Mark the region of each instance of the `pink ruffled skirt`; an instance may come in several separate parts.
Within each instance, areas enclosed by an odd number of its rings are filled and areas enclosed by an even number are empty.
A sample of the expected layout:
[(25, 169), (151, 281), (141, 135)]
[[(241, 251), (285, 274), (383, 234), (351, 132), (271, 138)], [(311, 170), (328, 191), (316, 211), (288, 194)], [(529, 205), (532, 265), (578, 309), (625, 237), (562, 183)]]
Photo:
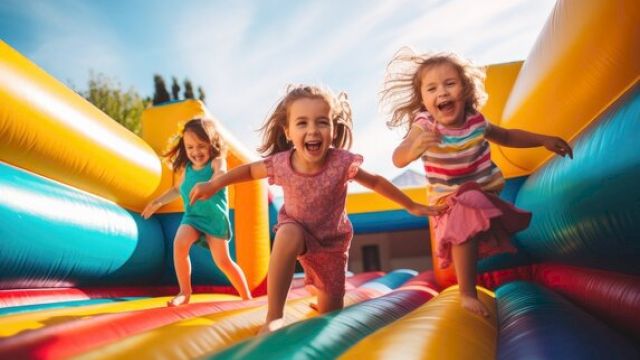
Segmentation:
[(461, 244), (474, 238), (478, 239), (479, 258), (505, 252), (515, 252), (516, 248), (511, 244), (510, 235), (526, 228), (531, 220), (531, 213), (519, 209), (493, 194), (482, 191), (478, 184), (472, 182), (464, 184), (454, 193), (446, 198), (446, 202), (449, 207), (445, 214), (433, 217), (434, 221), (437, 248), (435, 253), (441, 260), (441, 268), (447, 268), (451, 263), (451, 246)]

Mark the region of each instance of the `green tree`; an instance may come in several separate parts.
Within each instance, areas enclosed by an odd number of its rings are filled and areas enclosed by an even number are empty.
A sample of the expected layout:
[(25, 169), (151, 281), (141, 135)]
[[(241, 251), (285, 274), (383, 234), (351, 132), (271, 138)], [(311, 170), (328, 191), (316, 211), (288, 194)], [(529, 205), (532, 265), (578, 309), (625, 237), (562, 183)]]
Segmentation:
[(175, 77), (176, 76), (172, 77), (172, 88), (171, 86), (172, 98), (174, 100), (179, 100), (180, 86), (179, 86), (177, 78)]
[(202, 87), (200, 86), (199, 85), (197, 89), (198, 93), (198, 99), (205, 103), (205, 97), (206, 99), (205, 93)]
[(184, 82), (184, 98), (187, 99), (193, 99), (195, 98), (191, 81), (189, 79), (185, 79)]
[(156, 105), (161, 103), (170, 101), (171, 99), (166, 87), (164, 80), (161, 75), (155, 73), (154, 78), (154, 91), (153, 104)]
[(101, 73), (96, 74), (91, 70), (87, 91), (78, 91), (83, 97), (116, 121), (124, 126), (135, 134), (140, 135), (141, 127), (141, 115), (144, 109), (148, 106), (150, 99), (144, 99), (132, 88), (126, 91), (122, 90), (120, 84), (105, 75)]

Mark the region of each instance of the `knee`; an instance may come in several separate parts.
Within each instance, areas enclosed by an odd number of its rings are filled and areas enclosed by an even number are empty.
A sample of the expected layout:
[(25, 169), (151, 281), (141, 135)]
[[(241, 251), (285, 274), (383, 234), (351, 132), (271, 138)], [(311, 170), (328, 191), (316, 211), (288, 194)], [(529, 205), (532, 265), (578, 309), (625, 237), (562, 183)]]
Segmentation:
[(231, 258), (227, 257), (229, 256), (219, 255), (221, 256), (214, 256), (214, 260), (217, 266), (225, 273), (232, 269), (234, 264)]
[(305, 249), (304, 238), (304, 231), (300, 225), (294, 224), (285, 224), (279, 228), (276, 234), (275, 245), (278, 249), (278, 251), (297, 256), (303, 253)]
[(182, 238), (176, 238), (174, 242), (174, 253), (177, 254), (183, 254), (188, 253), (190, 248), (191, 242), (186, 239)]

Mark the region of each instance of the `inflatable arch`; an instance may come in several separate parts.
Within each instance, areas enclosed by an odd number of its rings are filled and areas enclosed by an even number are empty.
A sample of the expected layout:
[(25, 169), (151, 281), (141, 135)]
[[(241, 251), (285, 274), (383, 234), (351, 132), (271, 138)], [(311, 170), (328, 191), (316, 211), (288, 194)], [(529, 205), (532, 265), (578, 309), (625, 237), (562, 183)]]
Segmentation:
[[(176, 288), (168, 285), (167, 254), (181, 204), (171, 204), (147, 222), (137, 214), (150, 196), (172, 182), (155, 152), (163, 147), (177, 120), (207, 113), (200, 102), (192, 101), (162, 105), (145, 111), (145, 120), (164, 125), (146, 127), (142, 140), (131, 134), (5, 44), (0, 42), (0, 277), (0, 358), (237, 358), (443, 358), (448, 359), (595, 358), (636, 359), (640, 357), (640, 195), (640, 155), (635, 137), (640, 131), (640, 26), (640, 3), (632, 0), (559, 1), (528, 57), (521, 62), (488, 66), (487, 88), (491, 99), (482, 111), (497, 125), (559, 135), (572, 140), (574, 159), (553, 158), (544, 150), (493, 147), (493, 158), (509, 179), (502, 196), (535, 214), (530, 227), (513, 238), (518, 254), (485, 259), (479, 263), (479, 298), (492, 312), (487, 319), (472, 315), (460, 307), (454, 274), (443, 270), (418, 274), (411, 270), (363, 273), (348, 276), (345, 309), (320, 316), (309, 307), (315, 300), (295, 278), (285, 311), (289, 326), (266, 336), (254, 336), (265, 319), (265, 298), (241, 302), (223, 285), (205, 277), (199, 289), (191, 304), (171, 309), (163, 304)], [(254, 290), (264, 283), (268, 251), (267, 194), (258, 182), (232, 189), (238, 260), (249, 273)], [(427, 229), (426, 221), (406, 218), (398, 208), (370, 194), (351, 194), (347, 206), (355, 226), (363, 231), (389, 231), (388, 219), (402, 227)], [(238, 144), (229, 160), (230, 167), (251, 159)], [(420, 188), (406, 191), (414, 199), (424, 199)], [(249, 243), (256, 247), (243, 254)]]

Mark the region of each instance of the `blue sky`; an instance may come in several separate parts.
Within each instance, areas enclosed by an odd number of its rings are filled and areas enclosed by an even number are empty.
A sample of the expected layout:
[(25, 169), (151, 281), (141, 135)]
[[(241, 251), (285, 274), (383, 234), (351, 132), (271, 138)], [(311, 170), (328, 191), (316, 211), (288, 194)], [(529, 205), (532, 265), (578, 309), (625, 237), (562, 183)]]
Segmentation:
[[(404, 171), (391, 165), (391, 153), (403, 136), (402, 131), (388, 130), (385, 125), (386, 116), (378, 110), (378, 95), (386, 64), (399, 47), (409, 45), (419, 50), (445, 50), (457, 52), (481, 64), (501, 63), (525, 59), (554, 6), (554, 0), (420, 0), (234, 1), (149, 1), (1, 0), (0, 5), (0, 38), (61, 81), (84, 90), (91, 70), (113, 77), (125, 88), (133, 87), (143, 96), (153, 95), (153, 73), (162, 74), (168, 83), (174, 74), (181, 80), (187, 77), (204, 88), (209, 108), (231, 132), (251, 149), (255, 149), (261, 139), (257, 131), (288, 83), (324, 84), (336, 91), (346, 90), (352, 101), (354, 116), (354, 151), (365, 155), (364, 168), (390, 179)], [(409, 168), (422, 172), (417, 162)]]

